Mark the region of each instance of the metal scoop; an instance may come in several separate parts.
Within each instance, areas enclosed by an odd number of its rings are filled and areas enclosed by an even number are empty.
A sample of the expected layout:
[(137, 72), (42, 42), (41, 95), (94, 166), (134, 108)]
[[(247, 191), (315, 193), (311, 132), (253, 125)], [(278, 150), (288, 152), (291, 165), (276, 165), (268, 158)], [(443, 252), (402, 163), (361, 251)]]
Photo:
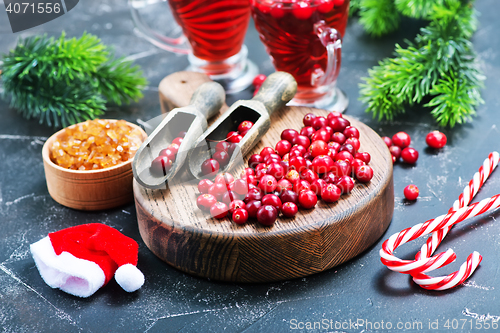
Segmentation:
[[(260, 140), (270, 127), (270, 115), (275, 111), (286, 105), (291, 100), (295, 94), (297, 89), (297, 84), (293, 77), (289, 74), (284, 72), (277, 72), (270, 75), (264, 82), (256, 96), (249, 100), (241, 100), (236, 102), (210, 126), (196, 142), (193, 149), (188, 154), (188, 158), (189, 170), (196, 179), (210, 178), (221, 172), (226, 172), (243, 162), (243, 158)], [(236, 146), (227, 165), (222, 167), (218, 171), (208, 175), (201, 173), (201, 166), (203, 162), (211, 157), (216, 144), (221, 141), (225, 141), (227, 133), (231, 131), (235, 131), (239, 124), (246, 120), (253, 122), (253, 126)]]
[[(135, 156), (132, 165), (133, 174), (136, 181), (144, 187), (152, 189), (165, 188), (165, 184), (172, 179), (183, 165), (188, 152), (207, 127), (207, 119), (217, 114), (224, 103), (225, 99), (225, 94), (224, 90), (220, 84), (213, 82), (206, 82), (199, 86), (195, 91), (188, 106), (178, 108), (171, 110), (140, 147)], [(180, 132), (186, 132), (185, 136), (180, 146), (174, 162), (169, 171), (164, 176), (155, 176), (150, 170), (151, 163), (159, 154), (161, 150), (168, 147), (174, 138), (176, 138)]]

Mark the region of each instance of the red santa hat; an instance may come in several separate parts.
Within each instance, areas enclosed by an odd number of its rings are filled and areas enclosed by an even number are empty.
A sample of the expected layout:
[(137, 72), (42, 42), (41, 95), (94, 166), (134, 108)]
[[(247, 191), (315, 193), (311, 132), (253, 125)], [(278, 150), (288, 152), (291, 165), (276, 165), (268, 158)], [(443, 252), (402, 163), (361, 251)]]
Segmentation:
[(98, 289), (107, 284), (114, 276), (117, 283), (127, 292), (134, 292), (144, 284), (144, 276), (136, 266), (138, 259), (138, 244), (132, 239), (124, 235), (115, 229), (106, 225), (98, 223), (92, 223), (72, 227), (51, 233), (46, 237), (29, 246), (36, 265), (44, 281), (52, 288), (58, 288), (70, 294), (81, 297), (88, 297), (95, 293)]

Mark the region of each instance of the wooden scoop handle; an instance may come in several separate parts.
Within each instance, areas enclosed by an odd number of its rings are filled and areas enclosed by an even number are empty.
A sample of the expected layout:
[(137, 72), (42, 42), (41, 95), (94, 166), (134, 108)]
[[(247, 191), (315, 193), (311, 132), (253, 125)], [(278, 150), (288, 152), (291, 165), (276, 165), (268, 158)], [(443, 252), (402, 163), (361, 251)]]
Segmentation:
[(252, 100), (259, 101), (264, 104), (270, 116), (275, 111), (286, 105), (293, 97), (297, 90), (297, 84), (293, 76), (285, 72), (275, 72), (268, 77), (264, 82), (256, 95)]
[(223, 88), (219, 83), (213, 82), (206, 82), (199, 86), (195, 91), (191, 98), (190, 104), (196, 108), (206, 119), (210, 118), (218, 113), (225, 101), (225, 92)]

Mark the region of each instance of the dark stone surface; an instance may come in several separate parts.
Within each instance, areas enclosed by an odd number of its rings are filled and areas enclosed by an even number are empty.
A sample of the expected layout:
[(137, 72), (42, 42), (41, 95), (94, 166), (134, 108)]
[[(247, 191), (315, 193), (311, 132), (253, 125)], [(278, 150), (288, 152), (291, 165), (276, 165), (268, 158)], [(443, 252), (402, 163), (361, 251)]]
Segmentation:
[[(319, 274), (296, 280), (265, 284), (227, 284), (193, 277), (180, 272), (155, 257), (142, 242), (137, 227), (135, 208), (130, 205), (107, 211), (89, 213), (69, 209), (54, 202), (47, 192), (41, 156), (42, 144), (55, 130), (23, 119), (0, 100), (0, 326), (2, 332), (280, 332), (298, 331), (319, 332), (362, 332), (366, 327), (351, 327), (348, 323), (363, 319), (372, 322), (372, 331), (388, 331), (376, 325), (422, 323), (422, 331), (430, 331), (429, 324), (438, 322), (440, 331), (473, 331), (470, 327), (500, 319), (499, 241), (500, 227), (496, 222), (498, 212), (458, 224), (443, 243), (441, 249), (454, 248), (459, 260), (434, 274), (447, 274), (457, 269), (469, 253), (477, 249), (485, 258), (474, 275), (463, 286), (444, 292), (425, 291), (414, 284), (408, 276), (391, 272), (380, 263), (379, 252), (382, 241), (400, 230), (446, 213), (489, 152), (498, 149), (500, 134), (496, 124), (500, 121), (499, 107), (500, 45), (498, 11), (500, 6), (496, 0), (477, 0), (476, 7), (481, 14), (479, 29), (472, 39), (487, 77), (482, 95), (485, 101), (471, 123), (445, 130), (449, 140), (447, 145), (439, 154), (426, 148), (425, 135), (436, 127), (426, 109), (417, 107), (391, 123), (374, 121), (358, 100), (358, 85), (369, 69), (384, 57), (392, 55), (394, 43), (413, 37), (419, 27), (419, 22), (406, 22), (398, 33), (377, 40), (366, 36), (356, 20), (351, 20), (345, 38), (343, 64), (339, 84), (351, 99), (347, 114), (366, 123), (381, 135), (391, 135), (401, 130), (409, 133), (420, 156), (416, 166), (395, 165), (394, 171), (396, 203), (392, 223), (382, 238), (363, 254), (343, 265)], [(29, 245), (53, 231), (87, 222), (101, 222), (116, 228), (139, 242), (139, 267), (146, 276), (146, 283), (138, 292), (127, 294), (113, 280), (89, 299), (81, 299), (50, 288), (42, 281), (29, 252)], [(68, 36), (79, 36), (85, 31), (95, 34), (114, 47), (117, 55), (132, 56), (143, 69), (150, 83), (143, 100), (129, 106), (111, 109), (108, 116), (121, 118), (134, 122), (146, 121), (160, 113), (157, 91), (158, 82), (165, 76), (187, 66), (187, 58), (161, 51), (133, 34), (133, 26), (125, 0), (82, 1), (70, 12), (55, 20), (15, 35), (9, 27), (6, 13), (0, 4), (0, 52), (4, 53), (14, 46), (18, 37), (42, 33), (58, 36), (64, 29)], [(273, 69), (252, 25), (247, 36), (251, 56), (263, 73), (269, 74)], [(478, 194), (478, 200), (498, 193), (500, 178), (496, 171)], [(294, 330), (293, 320), (300, 322), (328, 322), (334, 325), (328, 329)], [(418, 184), (421, 196), (415, 203), (408, 203), (403, 198), (403, 188), (410, 183)], [(419, 240), (403, 247), (397, 254), (410, 259), (424, 241)], [(251, 91), (228, 98), (228, 105), (236, 98), (250, 98)], [(444, 327), (446, 320), (460, 324), (458, 330)], [(345, 327), (335, 328), (336, 321)], [(419, 326), (405, 331), (418, 331)]]

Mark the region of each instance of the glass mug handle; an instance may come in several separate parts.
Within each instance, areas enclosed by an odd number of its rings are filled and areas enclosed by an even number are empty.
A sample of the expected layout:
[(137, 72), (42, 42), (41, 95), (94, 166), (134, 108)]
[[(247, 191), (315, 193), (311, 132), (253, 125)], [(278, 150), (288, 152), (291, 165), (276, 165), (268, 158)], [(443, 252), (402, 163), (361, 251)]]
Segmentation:
[(340, 62), (342, 42), (340, 34), (337, 30), (326, 25), (325, 21), (321, 20), (314, 25), (314, 31), (327, 51), (327, 66), (325, 71), (313, 72), (311, 79), (311, 84), (314, 86), (321, 86), (328, 85), (337, 79), (338, 65)]
[(139, 9), (154, 4), (167, 1), (165, 0), (129, 0), (128, 4), (131, 11), (131, 15), (135, 26), (134, 32), (154, 45), (162, 49), (172, 52), (182, 54), (190, 54), (191, 49), (185, 36), (183, 35), (177, 38), (174, 38), (162, 35), (150, 28), (144, 21), (139, 13)]

